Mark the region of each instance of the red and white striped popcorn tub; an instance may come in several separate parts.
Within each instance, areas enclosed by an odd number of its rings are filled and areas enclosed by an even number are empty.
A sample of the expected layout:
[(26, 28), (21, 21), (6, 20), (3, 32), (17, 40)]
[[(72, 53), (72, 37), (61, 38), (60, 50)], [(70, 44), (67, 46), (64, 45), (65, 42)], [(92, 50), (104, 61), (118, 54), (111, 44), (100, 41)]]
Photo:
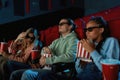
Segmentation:
[(43, 54), (45, 57), (51, 57), (51, 54), (48, 54), (47, 53)]
[[(49, 64), (46, 64), (43, 69), (49, 69), (50, 71), (51, 68)], [(44, 53), (43, 56), (47, 57), (51, 57), (51, 54), (49, 53)]]
[(86, 51), (80, 42), (80, 40), (77, 44), (77, 53), (76, 57), (79, 58), (84, 59), (88, 59), (89, 61), (90, 57), (90, 53)]

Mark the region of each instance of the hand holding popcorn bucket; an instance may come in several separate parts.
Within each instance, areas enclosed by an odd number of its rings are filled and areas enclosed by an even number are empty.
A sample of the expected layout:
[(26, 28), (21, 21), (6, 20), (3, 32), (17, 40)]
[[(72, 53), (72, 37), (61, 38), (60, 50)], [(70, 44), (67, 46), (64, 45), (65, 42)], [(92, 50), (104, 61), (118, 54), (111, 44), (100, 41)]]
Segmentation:
[(77, 58), (80, 58), (86, 60), (91, 60), (90, 57), (90, 53), (86, 51), (84, 47), (82, 45), (80, 41), (79, 41), (77, 45)]
[[(49, 48), (45, 48), (47, 49), (43, 49), (43, 56), (47, 58), (50, 57), (51, 57), (51, 51), (49, 51)], [(49, 69), (50, 71), (51, 67), (49, 64), (47, 64), (42, 68), (45, 69)], [(46, 50), (47, 50), (47, 51), (46, 52)]]
[(45, 53), (47, 54), (43, 54), (43, 56), (47, 57), (51, 57), (51, 54)]
[(101, 61), (102, 65), (102, 66), (103, 80), (118, 80), (119, 66), (120, 62), (118, 60), (114, 59), (105, 59)]
[[(50, 53), (46, 53), (42, 55), (46, 57), (51, 57), (51, 54)], [(50, 67), (50, 65), (45, 65), (45, 67)]]

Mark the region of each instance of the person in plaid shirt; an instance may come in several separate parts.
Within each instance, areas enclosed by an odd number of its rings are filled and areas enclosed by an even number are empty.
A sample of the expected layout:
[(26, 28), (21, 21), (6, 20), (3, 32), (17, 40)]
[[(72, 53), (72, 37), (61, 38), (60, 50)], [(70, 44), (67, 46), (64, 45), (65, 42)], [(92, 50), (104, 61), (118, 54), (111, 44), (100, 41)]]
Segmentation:
[[(2, 51), (4, 52), (1, 52), (1, 55), (6, 58), (8, 59), (7, 63), (6, 65), (9, 72), (9, 74), (15, 70), (23, 68), (34, 68), (36, 65), (36, 67), (39, 65), (32, 64), (31, 59), (31, 50), (35, 49), (39, 49), (43, 46), (41, 45), (42, 43), (38, 40), (38, 36), (34, 34), (36, 34), (35, 30), (36, 32), (36, 29), (30, 28), (25, 31), (27, 32), (24, 32), (20, 33), (16, 40), (12, 43), (14, 44), (11, 44), (10, 49), (11, 47), (11, 51), (10, 53), (6, 52)], [(39, 58), (39, 55), (38, 56)]]

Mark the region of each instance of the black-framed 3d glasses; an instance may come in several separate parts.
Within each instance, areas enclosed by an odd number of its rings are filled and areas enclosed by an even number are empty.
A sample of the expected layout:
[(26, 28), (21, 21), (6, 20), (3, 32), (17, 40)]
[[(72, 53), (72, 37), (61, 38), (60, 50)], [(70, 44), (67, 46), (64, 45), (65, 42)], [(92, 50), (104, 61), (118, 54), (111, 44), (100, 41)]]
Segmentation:
[(86, 31), (92, 32), (94, 28), (101, 28), (98, 26), (92, 26), (94, 27), (84, 28), (84, 32), (88, 32)]
[(62, 22), (57, 25), (61, 26), (65, 24), (69, 24), (68, 25), (70, 24), (67, 22)]
[(31, 37), (28, 35), (27, 34), (25, 38), (29, 38), (33, 40), (34, 38), (35, 37)]

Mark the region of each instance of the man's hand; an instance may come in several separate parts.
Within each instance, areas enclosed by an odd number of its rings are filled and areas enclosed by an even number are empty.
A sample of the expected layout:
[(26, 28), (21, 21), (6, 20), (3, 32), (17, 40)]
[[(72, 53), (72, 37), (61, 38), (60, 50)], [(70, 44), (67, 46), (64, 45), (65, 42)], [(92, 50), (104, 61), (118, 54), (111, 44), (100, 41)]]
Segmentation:
[(46, 47), (43, 48), (44, 53), (50, 54), (51, 52), (50, 48)]
[(40, 65), (43, 66), (46, 64), (46, 57), (45, 56), (41, 56), (40, 60), (39, 61)]

